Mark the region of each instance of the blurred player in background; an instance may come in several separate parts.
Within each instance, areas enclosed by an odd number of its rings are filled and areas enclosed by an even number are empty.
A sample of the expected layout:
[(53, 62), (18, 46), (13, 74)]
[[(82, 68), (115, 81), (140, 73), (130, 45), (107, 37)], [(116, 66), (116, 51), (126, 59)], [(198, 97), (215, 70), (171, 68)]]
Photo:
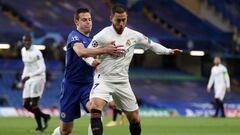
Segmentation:
[(221, 64), (221, 60), (220, 57), (216, 57), (218, 56), (214, 57), (214, 62), (213, 60), (214, 65), (211, 70), (211, 74), (209, 80), (207, 88), (207, 91), (210, 93), (211, 88), (214, 83), (214, 91), (215, 97), (214, 95), (215, 101), (214, 99), (214, 104), (216, 111), (214, 116), (212, 117), (216, 117), (218, 116), (219, 108), (221, 112), (221, 117), (225, 117), (224, 108), (223, 100), (226, 92), (226, 90), (230, 92), (230, 82), (229, 75), (227, 69), (224, 65)]
[[(97, 67), (95, 71), (94, 81), (94, 85), (92, 89), (90, 94), (91, 106), (91, 126), (93, 135), (103, 135), (103, 127), (101, 119), (102, 114), (102, 110), (111, 96), (112, 96), (118, 108), (122, 110), (126, 115), (130, 123), (130, 127), (129, 127), (131, 135), (141, 135), (141, 127), (139, 115), (139, 109), (136, 98), (131, 88), (129, 81), (128, 73), (129, 65), (133, 56), (134, 52), (134, 46), (140, 44), (144, 45), (144, 49), (149, 49), (153, 51), (157, 54), (174, 54), (182, 51), (178, 49), (169, 49), (164, 47), (160, 44), (154, 42), (149, 39), (142, 34), (138, 32), (126, 27), (127, 19), (127, 14), (126, 7), (122, 5), (117, 4), (112, 7), (111, 14), (111, 19), (112, 25), (101, 30), (93, 39), (88, 48), (100, 48), (105, 46), (109, 42), (115, 41), (116, 45), (123, 45), (124, 50), (119, 57), (113, 57), (108, 55), (104, 55), (100, 56), (101, 62)], [(92, 59), (91, 57), (86, 59)]]
[[(50, 115), (43, 113), (38, 106), (38, 103), (41, 96), (42, 96), (45, 85), (46, 80), (46, 76), (45, 72), (46, 68), (43, 57), (41, 52), (33, 46), (30, 44), (32, 44), (32, 40), (30, 35), (24, 35), (22, 39), (23, 46), (24, 46), (21, 51), (22, 58), (23, 64), (24, 62), (24, 67), (22, 75), (22, 79), (21, 83), (23, 88), (23, 104), (24, 108), (33, 113), (37, 124), (37, 128), (35, 130), (39, 132), (43, 132), (47, 127), (48, 126), (48, 122), (50, 119)], [(42, 126), (41, 118), (43, 118), (44, 124), (44, 126)]]
[(119, 109), (117, 108), (115, 103), (112, 99), (111, 102), (108, 103), (109, 108), (112, 110), (112, 116), (113, 114), (112, 119), (112, 120), (105, 125), (108, 127), (116, 126), (117, 124), (117, 115), (119, 114), (120, 115), (120, 119), (119, 124), (122, 125), (125, 121), (125, 116), (123, 112)]
[[(102, 48), (92, 49), (86, 49), (91, 41), (89, 35), (92, 28), (92, 23), (91, 14), (89, 9), (83, 8), (79, 8), (74, 15), (74, 22), (76, 26), (76, 30), (73, 30), (69, 35), (67, 40), (66, 63), (64, 77), (62, 83), (60, 101), (60, 127), (55, 128), (53, 135), (68, 135), (72, 132), (73, 126), (73, 121), (81, 116), (80, 111), (80, 102), (88, 113), (90, 104), (89, 99), (89, 94), (91, 89), (93, 85), (93, 73), (96, 67), (100, 62), (100, 61), (92, 59), (92, 61), (89, 61), (93, 67), (89, 66), (85, 61), (83, 61), (84, 57), (93, 56), (100, 54), (107, 54), (115, 56), (115, 55), (119, 54), (120, 49), (113, 45), (113, 43), (109, 43), (106, 47)], [(93, 133), (91, 133), (91, 128), (89, 128), (88, 133), (89, 135)]]

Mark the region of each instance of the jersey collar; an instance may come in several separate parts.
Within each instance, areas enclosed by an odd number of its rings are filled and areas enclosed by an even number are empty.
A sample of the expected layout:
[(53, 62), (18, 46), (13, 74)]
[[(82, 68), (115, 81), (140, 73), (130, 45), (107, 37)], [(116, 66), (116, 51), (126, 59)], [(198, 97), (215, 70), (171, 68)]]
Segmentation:
[(73, 30), (75, 31), (83, 36), (87, 38), (90, 38), (90, 36), (87, 36), (83, 34), (79, 31), (77, 30)]

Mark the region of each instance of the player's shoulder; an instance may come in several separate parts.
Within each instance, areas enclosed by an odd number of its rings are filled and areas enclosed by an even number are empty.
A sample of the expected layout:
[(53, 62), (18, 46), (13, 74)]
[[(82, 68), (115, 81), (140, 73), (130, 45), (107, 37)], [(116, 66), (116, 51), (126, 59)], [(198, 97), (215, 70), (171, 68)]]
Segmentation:
[(93, 41), (97, 40), (98, 41), (104, 41), (106, 39), (106, 35), (111, 36), (112, 35), (111, 32), (111, 28), (112, 27), (108, 26), (104, 28), (95, 35), (94, 36)]
[(42, 54), (41, 51), (34, 46), (32, 44), (31, 48), (34, 53), (38, 54)]
[(223, 70), (227, 70), (226, 66), (222, 64), (220, 65)]
[(25, 46), (24, 48), (23, 46), (21, 49), (21, 53), (22, 57), (24, 53), (25, 55), (26, 50)]
[(111, 26), (108, 26), (104, 28), (97, 34), (101, 34), (102, 35), (103, 34), (110, 33), (112, 29)]
[(21, 52), (25, 52), (26, 50), (25, 46), (24, 48), (23, 46), (21, 49)]
[(68, 39), (78, 38), (82, 36), (79, 34), (80, 33), (75, 30), (74, 30), (70, 32), (68, 36)]
[(83, 40), (83, 36), (80, 34), (81, 33), (76, 30), (74, 30), (70, 32), (68, 36), (67, 43), (68, 44), (72, 42), (79, 41)]
[(212, 70), (217, 70), (218, 67), (215, 65), (213, 66), (212, 66), (211, 70), (214, 71)]
[(144, 35), (140, 32), (131, 28), (127, 27), (125, 29), (127, 33), (128, 33), (135, 36), (141, 36)]

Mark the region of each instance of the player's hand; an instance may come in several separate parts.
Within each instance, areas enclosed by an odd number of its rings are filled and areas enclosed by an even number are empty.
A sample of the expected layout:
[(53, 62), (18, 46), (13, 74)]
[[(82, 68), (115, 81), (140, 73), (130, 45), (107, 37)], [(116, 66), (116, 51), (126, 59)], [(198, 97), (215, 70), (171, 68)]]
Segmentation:
[(24, 87), (24, 84), (22, 82), (18, 82), (16, 85), (16, 88), (21, 89), (25, 88)]
[(106, 45), (108, 46), (104, 47), (106, 51), (106, 53), (110, 54), (108, 55), (116, 56), (120, 56), (123, 52), (124, 50), (123, 45), (117, 45), (116, 46), (115, 41), (113, 41), (110, 43)]
[(27, 76), (23, 78), (22, 81), (23, 84), (29, 79), (31, 78), (28, 76)]
[(176, 49), (171, 49), (170, 53), (168, 54), (173, 55), (178, 53), (182, 53), (183, 51), (184, 50)]
[(212, 88), (207, 88), (207, 92), (210, 93), (211, 89)]
[(96, 67), (102, 62), (98, 59), (95, 59), (92, 63), (92, 67)]
[(227, 88), (227, 92), (230, 92), (232, 90), (229, 88)]
[(19, 85), (20, 88), (23, 88), (25, 84), (26, 81), (30, 79), (30, 78), (31, 77), (27, 76), (25, 77), (21, 80), (21, 81)]

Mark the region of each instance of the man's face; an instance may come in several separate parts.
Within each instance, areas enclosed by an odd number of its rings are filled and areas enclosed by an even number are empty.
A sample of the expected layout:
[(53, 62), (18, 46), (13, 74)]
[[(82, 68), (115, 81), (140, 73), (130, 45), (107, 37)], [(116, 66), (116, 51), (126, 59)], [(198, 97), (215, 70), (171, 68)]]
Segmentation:
[(29, 49), (32, 43), (31, 38), (32, 37), (24, 36), (23, 36), (22, 40), (23, 46), (27, 49)]
[(75, 20), (75, 24), (76, 24), (78, 31), (79, 29), (81, 33), (82, 32), (85, 34), (89, 34), (92, 28), (92, 23), (91, 14), (87, 12), (88, 13), (80, 13), (79, 15), (79, 19), (77, 20)]
[(219, 57), (215, 57), (214, 59), (214, 63), (215, 65), (219, 65), (221, 63), (221, 59)]
[(122, 31), (123, 33), (125, 26), (126, 28), (127, 20), (127, 13), (125, 12), (121, 13), (114, 13), (111, 17), (111, 21), (113, 25), (114, 28), (118, 34), (122, 34)]

